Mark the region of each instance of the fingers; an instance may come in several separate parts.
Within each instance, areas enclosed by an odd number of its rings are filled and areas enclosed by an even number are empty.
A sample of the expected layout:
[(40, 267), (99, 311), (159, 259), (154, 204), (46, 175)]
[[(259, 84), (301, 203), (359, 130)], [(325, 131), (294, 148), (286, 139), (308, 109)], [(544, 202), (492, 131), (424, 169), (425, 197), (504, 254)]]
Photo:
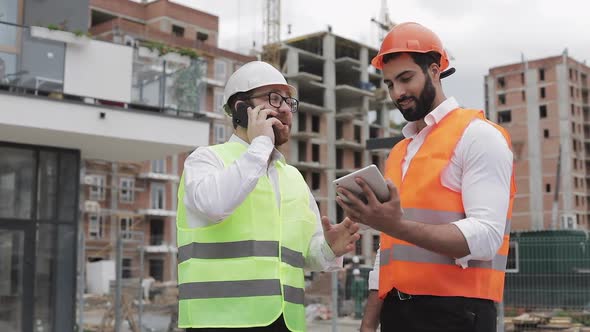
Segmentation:
[(364, 193), (368, 203), (371, 204), (376, 204), (380, 203), (373, 191), (365, 181), (363, 178), (359, 177), (355, 179), (356, 183), (360, 186)]
[(283, 123), (279, 120), (275, 118), (270, 118), (266, 120), (267, 122), (271, 123), (271, 126), (276, 127), (278, 129), (282, 129), (284, 127)]
[(349, 204), (345, 203), (341, 197), (336, 197), (337, 204), (343, 209), (345, 213), (351, 221), (356, 222), (360, 222), (360, 219), (361, 213), (355, 209), (352, 208)]
[(328, 217), (326, 216), (322, 216), (321, 218), (321, 222), (323, 230), (326, 232), (330, 230), (332, 226)]
[(390, 196), (389, 199), (391, 200), (393, 199), (398, 200), (399, 198), (399, 196), (397, 188), (393, 183), (390, 179), (386, 180), (387, 188), (388, 186)]

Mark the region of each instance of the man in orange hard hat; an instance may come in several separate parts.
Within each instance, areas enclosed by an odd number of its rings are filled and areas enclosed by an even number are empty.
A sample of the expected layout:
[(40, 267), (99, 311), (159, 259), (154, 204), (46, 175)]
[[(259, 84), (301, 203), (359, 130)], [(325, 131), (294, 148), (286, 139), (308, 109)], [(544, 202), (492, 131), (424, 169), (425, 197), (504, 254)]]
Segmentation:
[(347, 204), (338, 196), (337, 201), (350, 219), (381, 231), (380, 249), (369, 282), (370, 293), (361, 328), (365, 331), (374, 331), (380, 323), (382, 331), (496, 331), (496, 314), (495, 303), (502, 300), (509, 239), (511, 210), (515, 192), (512, 155), (509, 136), (501, 127), (485, 119), (483, 111), (461, 108), (455, 99), (444, 95), (440, 80), (454, 72), (440, 40), (432, 31), (417, 23), (405, 23), (395, 26), (387, 35), (371, 64), (382, 71), (390, 96), (408, 123), (402, 131), (405, 138), (392, 149), (386, 164), (385, 173), (390, 191), (390, 200), (383, 202), (379, 201), (363, 179), (357, 179), (367, 199), (363, 201), (342, 187), (337, 190), (351, 201)]

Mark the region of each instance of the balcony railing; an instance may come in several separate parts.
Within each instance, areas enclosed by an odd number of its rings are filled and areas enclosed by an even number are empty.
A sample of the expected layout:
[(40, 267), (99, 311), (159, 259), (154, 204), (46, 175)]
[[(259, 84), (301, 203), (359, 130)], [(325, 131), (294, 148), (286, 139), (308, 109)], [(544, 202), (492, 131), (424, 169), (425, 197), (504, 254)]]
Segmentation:
[(0, 35), (4, 46), (0, 52), (0, 89), (12, 93), (35, 95), (76, 102), (105, 105), (122, 108), (155, 112), (187, 117), (202, 117), (205, 103), (206, 83), (204, 79), (206, 68), (206, 62), (175, 53), (161, 55), (144, 47), (133, 47), (94, 40), (84, 35), (38, 27), (24, 26), (0, 21)]

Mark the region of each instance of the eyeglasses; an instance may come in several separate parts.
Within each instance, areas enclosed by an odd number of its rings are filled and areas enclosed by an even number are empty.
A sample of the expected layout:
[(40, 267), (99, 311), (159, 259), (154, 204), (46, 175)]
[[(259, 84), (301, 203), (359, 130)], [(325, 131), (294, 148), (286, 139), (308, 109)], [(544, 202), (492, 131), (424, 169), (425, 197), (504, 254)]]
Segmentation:
[(250, 96), (248, 99), (258, 98), (259, 97), (268, 96), (268, 101), (270, 105), (277, 108), (281, 107), (281, 106), (284, 101), (290, 108), (291, 113), (297, 112), (298, 108), (299, 101), (297, 99), (290, 97), (285, 97), (275, 92), (270, 92), (262, 94)]

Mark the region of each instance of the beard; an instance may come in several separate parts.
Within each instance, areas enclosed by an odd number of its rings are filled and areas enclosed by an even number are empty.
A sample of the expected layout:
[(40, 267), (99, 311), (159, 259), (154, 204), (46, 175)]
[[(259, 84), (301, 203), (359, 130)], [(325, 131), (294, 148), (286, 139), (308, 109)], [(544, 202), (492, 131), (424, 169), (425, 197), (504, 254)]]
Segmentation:
[[(436, 91), (434, 86), (429, 76), (426, 74), (426, 80), (423, 88), (420, 94), (419, 98), (412, 96), (407, 96), (399, 99), (394, 103), (400, 111), (402, 115), (406, 121), (411, 122), (423, 119), (426, 115), (432, 111), (432, 105), (436, 95)], [(414, 100), (414, 107), (406, 108), (405, 109), (400, 106), (400, 103), (407, 100)]]
[(275, 147), (278, 147), (288, 142), (290, 133), (291, 126), (289, 125), (285, 125), (282, 130), (277, 129), (274, 125), (273, 127), (273, 131), (275, 139)]

